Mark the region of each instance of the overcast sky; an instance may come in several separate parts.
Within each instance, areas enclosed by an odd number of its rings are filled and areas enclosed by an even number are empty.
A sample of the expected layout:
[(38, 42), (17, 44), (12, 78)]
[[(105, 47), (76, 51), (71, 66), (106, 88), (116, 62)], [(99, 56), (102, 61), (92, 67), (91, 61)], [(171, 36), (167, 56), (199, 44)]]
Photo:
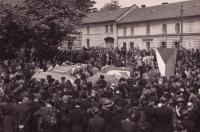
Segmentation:
[[(118, 0), (120, 5), (123, 7), (128, 7), (134, 4), (135, 4), (140, 7), (141, 7), (141, 5), (145, 4), (146, 6), (150, 6), (159, 5), (163, 3), (164, 2), (172, 3), (184, 1), (188, 1), (186, 0)], [(96, 8), (99, 9), (105, 5), (105, 3), (108, 3), (112, 1), (110, 0), (95, 0), (97, 3), (95, 5)]]

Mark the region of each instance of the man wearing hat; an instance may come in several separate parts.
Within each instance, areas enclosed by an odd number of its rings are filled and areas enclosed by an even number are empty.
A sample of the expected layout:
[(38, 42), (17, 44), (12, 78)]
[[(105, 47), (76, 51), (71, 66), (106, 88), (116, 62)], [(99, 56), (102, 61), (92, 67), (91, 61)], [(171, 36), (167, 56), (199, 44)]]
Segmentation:
[[(31, 110), (32, 114), (39, 110), (40, 108), (44, 106), (45, 105), (40, 102), (41, 100), (41, 95), (38, 93), (36, 93), (32, 96), (34, 96), (34, 101), (30, 103)], [(40, 119), (36, 118), (33, 118), (33, 115), (31, 115), (30, 123), (30, 127), (29, 131), (32, 132), (33, 132), (37, 131), (37, 127), (38, 121)]]
[(183, 109), (185, 110), (182, 110), (182, 115), (183, 119), (181, 121), (182, 124), (186, 126), (187, 130), (187, 132), (195, 132), (196, 128), (196, 124), (188, 118), (189, 114), (189, 111), (187, 109)]
[(121, 78), (120, 81), (119, 86), (118, 84), (118, 89), (121, 93), (123, 97), (127, 97), (129, 92), (130, 92), (130, 87), (127, 83), (126, 79), (125, 78)]
[(59, 118), (60, 124), (60, 131), (62, 132), (66, 132), (70, 131), (71, 119), (70, 115), (69, 117), (69, 112), (72, 108), (72, 106), (68, 104), (68, 97), (69, 96), (65, 95), (62, 97), (62, 101), (63, 101), (59, 106), (58, 104), (58, 109), (60, 112), (60, 120)]
[(105, 119), (100, 117), (99, 116), (100, 111), (99, 110), (98, 108), (94, 108), (92, 112), (94, 116), (93, 118), (89, 119), (88, 123), (87, 132), (104, 132), (105, 126)]
[(171, 117), (173, 117), (172, 113), (173, 113), (172, 109), (167, 106), (167, 100), (166, 98), (162, 98), (161, 101), (161, 106), (156, 108), (155, 109), (155, 132), (172, 132), (172, 129), (173, 125), (172, 127), (173, 123), (172, 125), (173, 118)]
[(116, 106), (116, 114), (112, 117), (113, 131), (114, 132), (122, 132), (121, 123), (121, 121), (126, 119), (126, 117), (123, 113), (123, 108), (119, 106)]
[(98, 84), (100, 89), (102, 89), (107, 86), (107, 82), (103, 79), (105, 78), (104, 75), (100, 75), (100, 79), (97, 81), (97, 85)]
[(65, 83), (66, 78), (64, 77), (62, 77), (61, 80), (61, 84), (60, 84), (63, 90), (66, 86), (66, 81)]
[(81, 102), (81, 100), (77, 98), (76, 100), (75, 98), (74, 105), (75, 103), (75, 108), (69, 111), (69, 114), (71, 117), (72, 122), (71, 127), (71, 132), (85, 132), (86, 128), (85, 126), (87, 122), (86, 115), (86, 111), (84, 109), (80, 108)]
[(114, 104), (115, 103), (108, 99), (105, 99), (103, 103), (102, 111), (101, 112), (100, 117), (104, 118), (105, 120), (105, 131), (110, 131), (108, 132), (112, 131), (112, 127), (111, 122), (113, 115), (113, 111), (112, 113), (111, 108)]
[(22, 131), (20, 130), (26, 131), (28, 130), (29, 124), (28, 125), (31, 115), (31, 108), (28, 104), (28, 97), (24, 97), (20, 99), (18, 103), (19, 104), (16, 104), (13, 108), (14, 113), (13, 115), (14, 119), (15, 127), (16, 132)]

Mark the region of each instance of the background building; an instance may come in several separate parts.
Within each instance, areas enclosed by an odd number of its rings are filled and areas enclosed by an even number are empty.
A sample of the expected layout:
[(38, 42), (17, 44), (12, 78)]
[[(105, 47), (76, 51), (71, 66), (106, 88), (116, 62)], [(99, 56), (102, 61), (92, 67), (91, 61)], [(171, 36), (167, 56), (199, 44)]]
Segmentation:
[[(116, 44), (116, 46), (120, 47), (125, 46), (129, 49), (131, 48), (138, 47), (141, 49), (145, 49), (149, 50), (154, 47), (160, 47), (169, 48), (173, 47), (176, 48), (183, 47), (188, 49), (195, 48), (199, 48), (200, 44), (200, 0), (194, 0), (190, 1), (183, 2), (167, 4), (169, 3), (164, 3), (161, 5), (149, 7), (145, 7), (145, 4), (140, 8), (136, 8), (137, 6), (133, 6), (128, 8), (124, 8), (117, 10), (89, 13), (86, 18), (83, 22), (82, 33), (82, 46), (92, 46), (109, 47), (110, 43), (114, 43), (114, 48)], [(183, 33), (181, 33), (181, 29), (182, 21), (181, 16), (183, 16)], [(110, 32), (111, 25), (113, 25), (113, 32)], [(108, 19), (110, 15), (113, 16), (112, 19)], [(117, 18), (123, 15), (120, 19)]]
[(125, 8), (123, 8), (115, 10), (102, 11), (90, 13), (88, 13), (86, 18), (83, 20), (81, 30), (82, 42), (82, 46), (89, 47), (98, 47), (96, 46), (103, 47), (108, 47), (106, 48), (116, 47), (118, 43), (117, 22), (119, 21), (130, 12), (138, 7), (134, 5), (133, 6)]

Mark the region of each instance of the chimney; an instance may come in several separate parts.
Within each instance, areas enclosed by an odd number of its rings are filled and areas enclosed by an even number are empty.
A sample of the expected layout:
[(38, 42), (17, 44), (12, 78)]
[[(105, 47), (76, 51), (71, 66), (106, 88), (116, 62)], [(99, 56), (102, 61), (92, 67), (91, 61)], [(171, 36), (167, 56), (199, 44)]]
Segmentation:
[(168, 4), (168, 2), (164, 2), (164, 3), (161, 4), (164, 5)]
[(147, 6), (145, 5), (141, 5), (142, 8), (145, 8)]

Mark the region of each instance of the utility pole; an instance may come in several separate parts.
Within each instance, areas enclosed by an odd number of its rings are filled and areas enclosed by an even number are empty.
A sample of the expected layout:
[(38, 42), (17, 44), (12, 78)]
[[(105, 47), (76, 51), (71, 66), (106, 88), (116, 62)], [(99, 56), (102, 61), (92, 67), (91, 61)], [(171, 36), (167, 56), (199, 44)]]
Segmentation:
[(181, 31), (180, 40), (181, 48), (182, 50), (183, 42), (183, 16), (184, 8), (183, 10), (184, 6), (182, 2), (181, 4), (181, 11), (180, 9), (181, 15)]

